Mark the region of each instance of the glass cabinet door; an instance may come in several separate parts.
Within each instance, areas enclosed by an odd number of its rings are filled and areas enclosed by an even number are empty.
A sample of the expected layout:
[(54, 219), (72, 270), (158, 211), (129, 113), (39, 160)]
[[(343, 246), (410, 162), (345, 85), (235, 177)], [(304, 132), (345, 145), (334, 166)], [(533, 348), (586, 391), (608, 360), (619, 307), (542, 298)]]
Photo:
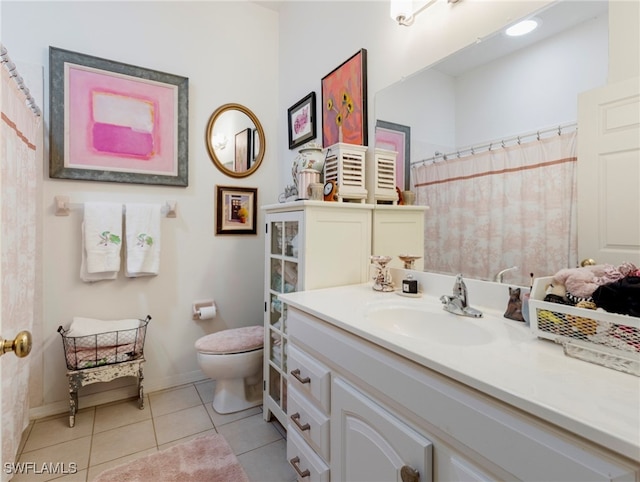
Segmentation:
[[(299, 287), (298, 278), (299, 267), (298, 238), (300, 227), (300, 222), (296, 213), (283, 213), (268, 217), (268, 257), (267, 261), (268, 281), (268, 300), (267, 313), (269, 338), (268, 343), (268, 368), (265, 372), (266, 381), (265, 388), (269, 397), (276, 407), (273, 412), (280, 419), (279, 409), (286, 418), (287, 368), (287, 352), (286, 305), (278, 299), (278, 294), (298, 291)], [(269, 411), (265, 410), (265, 417)]]

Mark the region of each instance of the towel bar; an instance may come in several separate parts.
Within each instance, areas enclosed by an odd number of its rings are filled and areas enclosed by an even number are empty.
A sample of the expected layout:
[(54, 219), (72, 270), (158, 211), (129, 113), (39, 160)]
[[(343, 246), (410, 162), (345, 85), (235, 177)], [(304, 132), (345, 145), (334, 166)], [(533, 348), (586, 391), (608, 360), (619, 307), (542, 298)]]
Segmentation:
[[(59, 195), (54, 197), (55, 216), (69, 216), (71, 208), (77, 208), (83, 205), (83, 203), (69, 203), (69, 196), (63, 196)], [(168, 218), (177, 218), (177, 201), (173, 200), (167, 200), (162, 208), (162, 213)], [(124, 203), (123, 205), (123, 214), (125, 210)]]

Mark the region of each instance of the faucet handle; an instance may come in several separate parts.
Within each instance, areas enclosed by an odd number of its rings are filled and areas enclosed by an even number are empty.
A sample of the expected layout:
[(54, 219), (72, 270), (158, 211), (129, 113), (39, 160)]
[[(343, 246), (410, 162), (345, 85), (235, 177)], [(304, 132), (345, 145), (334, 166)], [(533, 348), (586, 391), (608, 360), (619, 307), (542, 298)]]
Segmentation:
[(456, 277), (453, 289), (453, 296), (459, 298), (461, 302), (463, 307), (467, 307), (467, 287), (460, 272)]

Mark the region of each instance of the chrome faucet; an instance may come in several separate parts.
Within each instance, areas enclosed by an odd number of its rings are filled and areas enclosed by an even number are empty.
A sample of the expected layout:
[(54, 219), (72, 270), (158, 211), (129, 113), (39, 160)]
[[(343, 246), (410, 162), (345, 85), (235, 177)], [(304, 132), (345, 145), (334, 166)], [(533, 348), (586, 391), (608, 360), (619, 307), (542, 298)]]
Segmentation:
[(452, 296), (446, 295), (441, 296), (440, 300), (443, 304), (443, 309), (454, 314), (478, 318), (483, 316), (479, 310), (473, 308), (468, 305), (468, 294), (466, 284), (465, 284), (461, 274), (458, 274), (455, 279)]
[(512, 266), (514, 267), (504, 269), (498, 272), (494, 278), (494, 282), (502, 283), (504, 274), (510, 271), (516, 270), (519, 268), (516, 266)]

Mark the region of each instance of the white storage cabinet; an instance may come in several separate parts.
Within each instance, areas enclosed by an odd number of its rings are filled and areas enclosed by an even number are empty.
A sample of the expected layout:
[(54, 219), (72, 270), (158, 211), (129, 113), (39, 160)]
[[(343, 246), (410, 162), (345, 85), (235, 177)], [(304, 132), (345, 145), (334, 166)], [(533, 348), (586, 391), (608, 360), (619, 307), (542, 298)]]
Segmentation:
[(412, 255), (422, 257), (414, 261), (414, 270), (423, 271), (424, 261), (424, 228), (425, 214), (429, 207), (424, 206), (385, 205), (374, 205), (373, 212), (373, 220), (372, 255), (384, 255), (394, 257), (388, 266), (395, 268), (403, 268), (405, 264), (397, 257), (401, 255)]
[(265, 259), (265, 319), (263, 410), (265, 420), (270, 420), (273, 415), (286, 427), (287, 397), (288, 386), (287, 365), (288, 344), (286, 307), (278, 298), (278, 294), (304, 290), (361, 283), (369, 280), (371, 245), (371, 205), (352, 203), (344, 203), (304, 200), (261, 207), (266, 214)]

